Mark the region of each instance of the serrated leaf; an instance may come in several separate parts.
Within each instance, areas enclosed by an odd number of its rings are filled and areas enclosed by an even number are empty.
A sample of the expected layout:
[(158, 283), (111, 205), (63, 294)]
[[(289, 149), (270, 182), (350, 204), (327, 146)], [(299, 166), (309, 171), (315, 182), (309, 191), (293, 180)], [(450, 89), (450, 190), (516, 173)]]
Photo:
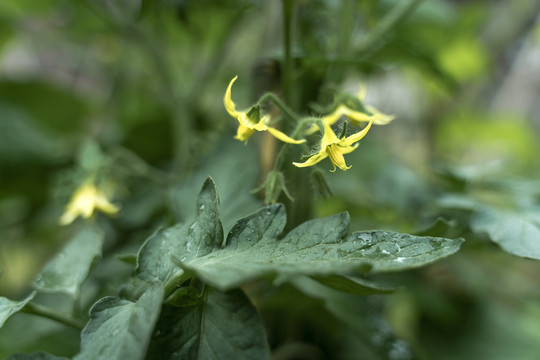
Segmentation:
[(176, 283), (169, 284), (183, 274), (183, 270), (174, 264), (171, 260), (171, 253), (186, 261), (208, 254), (215, 250), (220, 248), (223, 238), (223, 230), (219, 215), (219, 201), (215, 184), (211, 178), (207, 178), (199, 195), (197, 203), (197, 214), (194, 220), (188, 223), (180, 224), (160, 231), (147, 240), (139, 254), (137, 272), (139, 276), (150, 281), (158, 279), (164, 283), (168, 284), (166, 294), (176, 287)]
[(345, 256), (344, 260), (351, 258), (361, 258), (367, 261), (372, 265), (371, 272), (375, 273), (406, 270), (423, 266), (441, 258), (448, 256), (457, 252), (463, 243), (463, 239), (450, 239), (438, 237), (422, 236), (418, 236), (388, 231), (375, 230), (375, 231), (356, 232), (349, 235), (345, 242), (355, 248), (346, 250), (349, 254)]
[(204, 293), (202, 301), (195, 306), (185, 307), (164, 306), (149, 347), (147, 359), (186, 360), (239, 359), (262, 359), (269, 358), (269, 350), (263, 325), (256, 310), (242, 291), (234, 290), (225, 293), (208, 287)]
[(36, 293), (32, 292), (28, 297), (23, 300), (19, 301), (15, 301), (8, 299), (4, 297), (0, 297), (0, 329), (8, 319), (14, 314), (20, 311), (28, 302), (32, 300)]
[(81, 286), (87, 277), (91, 267), (96, 258), (101, 256), (104, 237), (103, 232), (98, 228), (94, 226), (86, 226), (81, 228), (56, 256), (50, 261), (46, 265), (36, 280), (34, 286), (37, 290), (45, 292), (63, 292), (68, 294), (75, 298), (77, 297)]
[(222, 290), (234, 288), (254, 279), (271, 276), (283, 277), (300, 275), (319, 276), (338, 274), (350, 274), (371, 267), (371, 272), (382, 272), (404, 270), (421, 266), (454, 253), (459, 249), (462, 241), (432, 237), (422, 237), (385, 231), (356, 232), (346, 237), (349, 226), (349, 218), (347, 212), (321, 219), (307, 221), (291, 231), (281, 240), (277, 239), (286, 222), (285, 211), (282, 205), (277, 204), (265, 207), (255, 214), (239, 221), (233, 228), (229, 234), (226, 247), (205, 255), (189, 259), (176, 259), (176, 263), (187, 271), (195, 274), (204, 281)]
[(81, 352), (73, 359), (78, 360), (86, 359), (91, 360), (97, 359), (118, 360), (130, 359), (131, 360), (144, 359), (154, 325), (158, 318), (163, 298), (163, 288), (161, 283), (151, 283), (141, 297), (135, 302), (125, 300), (115, 297), (106, 297), (98, 301), (90, 310), (90, 320), (81, 333)]
[(518, 256), (536, 259), (540, 259), (540, 228), (535, 219), (527, 216), (512, 212), (497, 210), (484, 207), (474, 212), (471, 221), (471, 227), (476, 233), (485, 232), (489, 235), (490, 239), (500, 245), (505, 251)]
[(43, 352), (33, 352), (35, 353), (25, 354), (15, 354), (6, 359), (7, 360), (68, 360), (68, 358), (64, 357), (59, 357)]

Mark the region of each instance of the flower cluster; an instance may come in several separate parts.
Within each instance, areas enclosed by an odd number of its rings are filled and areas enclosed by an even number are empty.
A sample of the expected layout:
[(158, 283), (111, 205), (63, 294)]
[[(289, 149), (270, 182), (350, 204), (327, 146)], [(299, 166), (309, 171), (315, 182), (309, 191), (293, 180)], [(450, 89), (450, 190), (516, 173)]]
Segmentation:
[[(316, 151), (304, 162), (292, 162), (296, 167), (306, 167), (314, 165), (328, 157), (334, 168), (330, 171), (335, 171), (337, 167), (344, 171), (350, 168), (346, 163), (343, 155), (351, 152), (358, 147), (358, 143), (368, 132), (372, 124), (381, 125), (387, 124), (394, 119), (394, 116), (385, 114), (372, 107), (363, 103), (366, 93), (365, 88), (361, 88), (356, 97), (348, 96), (334, 108), (334, 110), (324, 116), (305, 131), (305, 135), (311, 135), (319, 129), (323, 134)], [(281, 141), (292, 144), (298, 144), (305, 143), (305, 139), (296, 140), (289, 136), (269, 125), (271, 118), (268, 114), (261, 117), (259, 103), (247, 110), (241, 111), (236, 110), (236, 106), (232, 99), (231, 89), (238, 76), (235, 76), (230, 82), (224, 95), (224, 104), (227, 111), (230, 115), (238, 120), (239, 124), (235, 138), (246, 143), (255, 131), (267, 131)], [(342, 134), (338, 137), (331, 126), (344, 117), (354, 125), (368, 124), (364, 128), (350, 136), (346, 136), (346, 125)]]

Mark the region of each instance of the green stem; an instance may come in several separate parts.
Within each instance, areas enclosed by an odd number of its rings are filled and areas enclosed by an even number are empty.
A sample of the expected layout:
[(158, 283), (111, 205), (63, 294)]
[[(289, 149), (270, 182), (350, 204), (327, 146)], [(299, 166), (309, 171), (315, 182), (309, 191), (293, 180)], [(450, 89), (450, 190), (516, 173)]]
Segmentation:
[(395, 27), (409, 16), (423, 0), (410, 0), (406, 2), (400, 2), (400, 4), (396, 6), (379, 22), (375, 28), (368, 33), (360, 44), (356, 49), (358, 53), (363, 53), (371, 50), (375, 44)]
[[(276, 157), (273, 170), (278, 171), (280, 170), (284, 160), (285, 156), (290, 145), (289, 143), (284, 143)], [(304, 118), (299, 120), (295, 129), (289, 137), (295, 138), (298, 136), (307, 124), (312, 123), (319, 120), (318, 118)]]
[(39, 305), (32, 303), (27, 303), (22, 310), (24, 312), (35, 315), (47, 318), (61, 323), (79, 330), (83, 330), (85, 323), (80, 319), (75, 318), (63, 313), (58, 312), (52, 309)]
[(295, 122), (293, 123), (297, 123), (299, 122), (299, 118), (290, 107), (286, 104), (278, 97), (273, 93), (269, 92), (261, 96), (261, 97), (257, 103), (257, 105), (260, 105), (267, 101), (271, 101), (272, 102), (289, 118)]
[(283, 98), (285, 99), (285, 103), (293, 107), (294, 102), (293, 98), (294, 92), (294, 83), (293, 79), (294, 69), (294, 64), (292, 56), (292, 25), (294, 9), (296, 0), (282, 0), (283, 6), (283, 41), (284, 49), (283, 72), (283, 79), (282, 86)]

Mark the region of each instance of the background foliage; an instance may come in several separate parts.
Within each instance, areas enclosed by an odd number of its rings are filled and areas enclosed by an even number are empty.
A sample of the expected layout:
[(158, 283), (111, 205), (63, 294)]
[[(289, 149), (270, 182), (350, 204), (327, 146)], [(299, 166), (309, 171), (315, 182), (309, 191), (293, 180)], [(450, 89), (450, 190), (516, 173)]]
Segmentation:
[[(248, 358), (273, 358), (456, 359), (535, 359), (540, 349), (540, 293), (535, 283), (540, 274), (540, 217), (538, 171), (538, 56), (540, 49), (540, 2), (536, 1), (365, 0), (295, 1), (290, 59), (294, 73), (288, 75), (284, 60), (282, 1), (96, 0), (20, 0), (0, 2), (0, 326), (0, 358), (94, 358), (98, 352), (105, 358), (211, 358), (209, 348), (227, 354), (243, 353)], [(249, 192), (261, 184), (277, 151), (276, 144), (261, 136), (244, 145), (232, 139), (237, 123), (225, 113), (222, 100), (227, 84), (237, 74), (234, 98), (245, 109), (267, 90), (277, 92), (297, 113), (312, 115), (331, 103), (335, 89), (355, 91), (360, 82), (368, 85), (367, 101), (398, 117), (389, 125), (373, 128), (357, 150), (346, 157), (352, 169), (331, 174), (327, 163), (312, 174), (285, 164), (283, 171), (294, 202), (282, 197), (283, 205), (264, 206), (262, 196)], [(92, 173), (122, 209), (114, 218), (99, 215), (63, 228), (57, 223), (73, 191)], [(229, 343), (218, 336), (225, 331), (192, 334), (194, 319), (226, 329), (234, 338)], [(46, 308), (73, 315), (61, 323), (33, 315)], [(308, 266), (309, 259), (323, 260), (332, 250), (338, 255), (327, 265)], [(300, 247), (322, 238), (328, 240), (305, 251)], [(412, 260), (399, 260), (406, 245)], [(190, 258), (190, 247), (201, 244), (198, 254)], [(273, 242), (287, 245), (283, 257)], [(333, 195), (322, 196), (325, 183)]]

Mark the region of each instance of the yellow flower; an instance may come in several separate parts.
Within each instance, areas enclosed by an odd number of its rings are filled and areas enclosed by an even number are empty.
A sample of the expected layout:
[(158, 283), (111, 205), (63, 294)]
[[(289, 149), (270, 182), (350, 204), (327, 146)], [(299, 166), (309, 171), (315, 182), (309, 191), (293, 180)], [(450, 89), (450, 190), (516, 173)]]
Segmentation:
[(334, 167), (332, 172), (336, 171), (336, 166), (344, 171), (350, 168), (346, 163), (343, 155), (351, 152), (358, 147), (357, 142), (365, 136), (369, 130), (374, 120), (370, 120), (367, 126), (362, 130), (348, 137), (338, 138), (328, 123), (323, 123), (324, 127), (324, 133), (322, 138), (319, 152), (313, 155), (306, 161), (302, 163), (293, 162), (293, 165), (300, 167), (305, 167), (314, 165), (327, 157), (329, 157)]
[(73, 195), (64, 212), (59, 221), (61, 225), (67, 225), (73, 222), (78, 216), (82, 216), (84, 218), (90, 218), (96, 209), (110, 215), (117, 213), (120, 209), (111, 203), (109, 201), (103, 191), (98, 188), (95, 185), (87, 183), (77, 189), (77, 190)]
[[(362, 104), (366, 94), (366, 87), (361, 87), (356, 97), (348, 99), (348, 103), (343, 104), (339, 104), (337, 108), (332, 112), (322, 117), (322, 122), (331, 126), (335, 123), (343, 116), (347, 117), (353, 125), (358, 125), (359, 123), (372, 121), (375, 125), (385, 125), (394, 120), (395, 116), (384, 114), (374, 107), (370, 105)], [(312, 134), (319, 128), (315, 125), (307, 130), (306, 134)]]
[[(224, 104), (227, 111), (230, 115), (238, 120), (239, 124), (235, 138), (246, 143), (254, 131), (267, 131), (280, 140), (287, 143), (298, 144), (305, 142), (305, 139), (297, 140), (291, 138), (280, 131), (267, 125), (266, 125), (270, 120), (270, 116), (266, 115), (260, 118), (259, 113), (259, 108), (258, 106), (246, 111), (237, 111), (236, 106), (231, 97), (231, 89), (238, 76), (235, 76), (229, 84), (224, 97)], [(252, 120), (254, 116), (257, 120)]]

